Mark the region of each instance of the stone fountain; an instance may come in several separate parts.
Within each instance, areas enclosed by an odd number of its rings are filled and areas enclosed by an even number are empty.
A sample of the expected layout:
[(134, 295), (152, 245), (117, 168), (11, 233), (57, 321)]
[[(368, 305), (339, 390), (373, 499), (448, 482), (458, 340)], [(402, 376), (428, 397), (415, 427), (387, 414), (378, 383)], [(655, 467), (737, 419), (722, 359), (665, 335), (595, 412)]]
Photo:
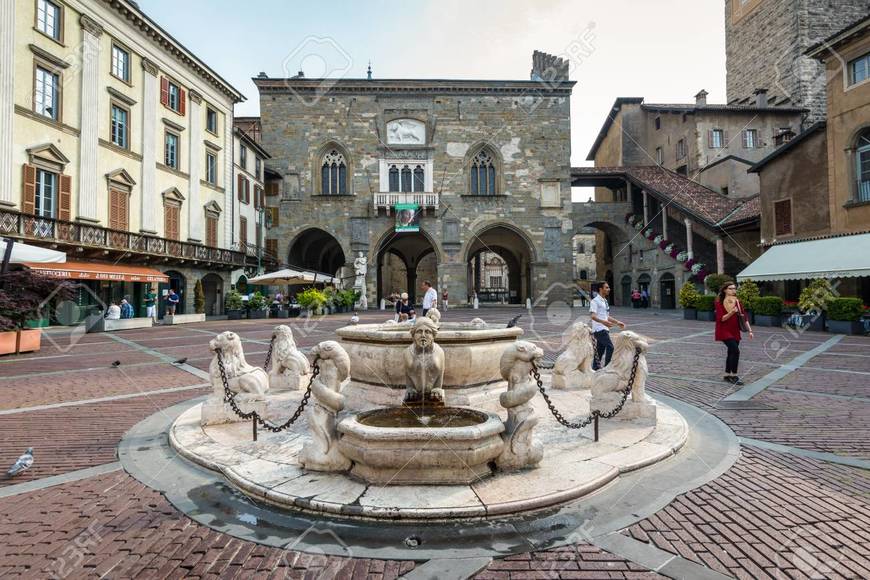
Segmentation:
[[(602, 421), (600, 442), (593, 439), (591, 426), (571, 431), (556, 422), (539, 392), (534, 376), (543, 352), (535, 344), (521, 340), (521, 328), (492, 327), (479, 319), (466, 323), (441, 323), (437, 309), (408, 324), (358, 325), (337, 330), (339, 341), (326, 341), (314, 347), (312, 367), (296, 347), (289, 327), (278, 327), (273, 335), (274, 358), (269, 374), (246, 363), (238, 335), (221, 333), (210, 345), (217, 352), (211, 368), (213, 396), (181, 414), (170, 429), (170, 443), (183, 457), (222, 474), (229, 483), (256, 499), (285, 508), (352, 517), (403, 519), (486, 518), (516, 513), (574, 500), (618, 478), (621, 473), (639, 469), (673, 455), (687, 439), (688, 427), (679, 413), (645, 395), (647, 341), (630, 331), (615, 336), (614, 364), (599, 373), (589, 369), (588, 326), (576, 322), (552, 379), (546, 372), (540, 381), (549, 388), (549, 401), (567, 417), (587, 416), (593, 408), (606, 413), (622, 402), (632, 367), (636, 369), (630, 397), (614, 420)], [(251, 427), (224, 399), (229, 390), (242, 413), (253, 410), (277, 424), (287, 419), (306, 400), (305, 414), (285, 429), (252, 440)], [(217, 350), (221, 349), (226, 385), (220, 375)]]

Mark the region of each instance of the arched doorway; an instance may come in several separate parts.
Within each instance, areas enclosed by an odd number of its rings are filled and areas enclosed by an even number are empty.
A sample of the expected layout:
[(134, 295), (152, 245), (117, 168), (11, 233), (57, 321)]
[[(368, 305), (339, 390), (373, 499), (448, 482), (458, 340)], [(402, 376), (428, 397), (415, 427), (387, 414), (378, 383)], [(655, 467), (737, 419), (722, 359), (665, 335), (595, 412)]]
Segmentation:
[(515, 229), (506, 225), (492, 225), (477, 233), (469, 245), (466, 254), (468, 289), (469, 297), (476, 293), (479, 299), (490, 296), (489, 289), (493, 282), (497, 282), (501, 290), (493, 296), (498, 300), (513, 304), (522, 304), (533, 295), (531, 279), (531, 264), (535, 260), (533, 248), (527, 239)]
[(676, 309), (676, 302), (675, 279), (672, 273), (665, 273), (660, 278), (660, 307), (663, 309)]
[(334, 276), (341, 277), (341, 271), (347, 262), (344, 251), (339, 241), (329, 233), (319, 228), (310, 228), (305, 230), (294, 239), (289, 248), (288, 263), (290, 267), (325, 273)]
[(650, 275), (644, 273), (639, 276), (637, 286), (642, 295), (644, 294), (644, 289), (646, 292), (647, 299), (642, 301), (642, 307), (648, 307), (651, 301), (651, 284), (652, 280)]
[(176, 308), (176, 314), (185, 314), (186, 288), (186, 279), (182, 274), (176, 271), (166, 271), (165, 273), (169, 278), (169, 283), (160, 283), (158, 287), (158, 318), (162, 319), (165, 315), (166, 309), (166, 299), (169, 289), (174, 290), (179, 296), (180, 300)]
[(202, 285), (205, 298), (205, 315), (214, 316), (223, 314), (223, 279), (217, 274), (211, 273), (202, 278)]
[(420, 293), (420, 286), (424, 280), (428, 280), (437, 288), (437, 256), (433, 242), (424, 232), (403, 232), (399, 233), (390, 231), (379, 244), (376, 261), (377, 269), (377, 302), (395, 293), (407, 292), (412, 304)]
[(626, 306), (631, 304), (631, 293), (632, 289), (631, 284), (631, 277), (628, 275), (624, 275), (621, 279), (621, 299), (620, 306)]

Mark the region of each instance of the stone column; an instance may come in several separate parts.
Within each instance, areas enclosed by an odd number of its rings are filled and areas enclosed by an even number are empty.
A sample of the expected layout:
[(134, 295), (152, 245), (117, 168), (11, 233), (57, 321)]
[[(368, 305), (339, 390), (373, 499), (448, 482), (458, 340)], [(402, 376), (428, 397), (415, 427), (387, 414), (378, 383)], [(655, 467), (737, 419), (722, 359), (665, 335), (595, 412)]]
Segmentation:
[(13, 194), (18, 188), (13, 186), (13, 166), (12, 162), (13, 152), (14, 94), (14, 67), (15, 11), (16, 0), (0, 0), (0, 205), (14, 206), (16, 202)]
[(648, 194), (646, 190), (642, 190), (643, 208), (643, 218), (645, 227), (649, 225), (649, 211)]
[(201, 242), (203, 238), (203, 208), (200, 202), (200, 181), (201, 169), (203, 161), (202, 156), (201, 111), (202, 96), (191, 89), (189, 96), (190, 133), (189, 138), (189, 179), (187, 207), (188, 221), (188, 240), (195, 242)]
[(724, 274), (725, 269), (724, 260), (724, 243), (722, 237), (716, 237), (716, 250), (717, 272), (719, 274)]
[(661, 214), (662, 212), (662, 235), (666, 240), (668, 237), (667, 231), (668, 225), (668, 213), (667, 206), (663, 204)]
[(140, 196), (140, 205), (141, 209), (140, 228), (142, 233), (157, 234), (157, 203), (158, 193), (156, 189), (157, 134), (158, 78), (159, 69), (156, 64), (146, 59), (142, 59), (142, 66), (144, 70), (143, 79), (144, 87), (143, 91), (142, 138), (142, 170)]
[(684, 221), (686, 229), (687, 250), (687, 254), (689, 259), (693, 259), (694, 255), (693, 252), (692, 223), (690, 219), (686, 218), (685, 217)]
[(81, 51), (81, 75), (82, 79), (81, 104), (80, 157), (77, 220), (99, 223), (98, 204), (98, 178), (99, 104), (100, 38), (104, 29), (95, 21), (83, 13), (80, 18), (83, 37)]

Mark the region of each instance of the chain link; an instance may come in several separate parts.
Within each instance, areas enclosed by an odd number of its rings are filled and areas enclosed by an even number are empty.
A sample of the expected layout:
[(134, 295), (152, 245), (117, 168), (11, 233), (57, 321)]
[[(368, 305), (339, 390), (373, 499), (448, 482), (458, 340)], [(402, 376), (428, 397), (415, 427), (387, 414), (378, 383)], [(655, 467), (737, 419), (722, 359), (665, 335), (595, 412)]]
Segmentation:
[(569, 422), (559, 411), (552, 402), (545, 390), (543, 384), (537, 365), (533, 363), (530, 373), (536, 381), (537, 386), (554, 418), (562, 425), (570, 429), (580, 429), (587, 426), (593, 422), (596, 416), (603, 418), (614, 418), (623, 408), (628, 396), (631, 392), (636, 376), (637, 369), (641, 352), (641, 348), (636, 348), (627, 388), (619, 392), (622, 396), (619, 404), (612, 410), (606, 413), (594, 409), (587, 418), (577, 422)]
[(271, 361), (274, 343), (276, 337), (273, 335), (270, 341), (268, 349), (266, 355), (263, 370), (268, 373), (270, 368)]
[[(224, 401), (229, 404), (236, 415), (243, 419), (254, 419), (259, 425), (272, 432), (279, 432), (287, 429), (296, 422), (309, 402), (313, 383), (320, 371), (318, 362), (320, 357), (316, 357), (312, 363), (312, 374), (308, 385), (300, 403), (293, 415), (286, 422), (276, 425), (264, 419), (254, 410), (247, 412), (243, 412), (238, 406), (235, 399), (237, 393), (233, 392), (229, 387), (221, 349), (216, 349), (215, 352), (218, 362), (218, 366), (224, 389)], [(269, 351), (271, 355), (271, 344)]]

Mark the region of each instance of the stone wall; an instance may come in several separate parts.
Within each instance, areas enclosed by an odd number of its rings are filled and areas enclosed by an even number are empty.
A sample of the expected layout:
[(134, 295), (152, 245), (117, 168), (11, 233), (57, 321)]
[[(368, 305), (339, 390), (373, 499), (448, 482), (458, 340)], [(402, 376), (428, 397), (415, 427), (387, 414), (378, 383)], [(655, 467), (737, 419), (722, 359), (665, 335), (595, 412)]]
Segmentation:
[(736, 0), (725, 0), (727, 78), (727, 100), (749, 97), (756, 88), (768, 88), (771, 95), (788, 96), (795, 104), (812, 109), (808, 122), (824, 119), (826, 112), (826, 73), (823, 65), (803, 55), (808, 48), (870, 12), (870, 0), (752, 0), (741, 13)]

